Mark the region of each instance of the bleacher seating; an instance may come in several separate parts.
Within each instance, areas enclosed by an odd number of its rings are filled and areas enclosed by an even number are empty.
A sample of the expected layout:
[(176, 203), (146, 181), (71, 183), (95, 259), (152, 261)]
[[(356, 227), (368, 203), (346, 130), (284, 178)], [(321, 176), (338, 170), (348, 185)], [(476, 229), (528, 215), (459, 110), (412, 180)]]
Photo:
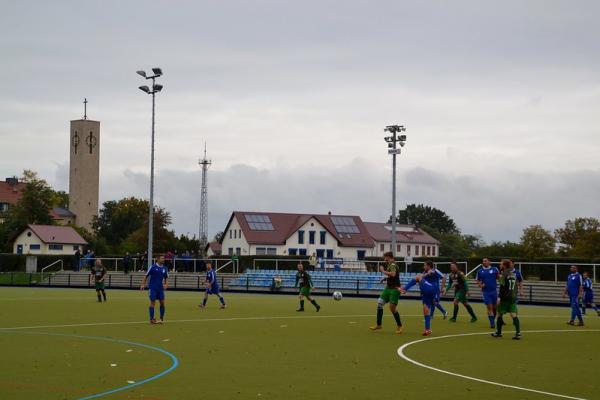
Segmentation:
[[(309, 271), (315, 288), (330, 289), (354, 289), (365, 290), (381, 290), (385, 286), (380, 281), (383, 275), (378, 272), (359, 271), (355, 272), (339, 271), (317, 271)], [(233, 280), (229, 285), (234, 286), (265, 287), (271, 287), (273, 282), (273, 278), (278, 275), (282, 280), (281, 287), (286, 288), (293, 288), (295, 284), (296, 270), (267, 270), (258, 269), (254, 270), (249, 270), (244, 274)], [(400, 273), (400, 282), (404, 285), (417, 274), (415, 273)], [(414, 286), (410, 291), (418, 291), (418, 287)]]

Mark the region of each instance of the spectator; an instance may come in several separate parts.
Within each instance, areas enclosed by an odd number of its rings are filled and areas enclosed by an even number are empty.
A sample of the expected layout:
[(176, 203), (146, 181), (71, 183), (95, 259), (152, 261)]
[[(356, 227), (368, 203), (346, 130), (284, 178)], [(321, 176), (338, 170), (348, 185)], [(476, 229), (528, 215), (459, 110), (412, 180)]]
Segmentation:
[(148, 265), (148, 254), (146, 250), (141, 257), (141, 261), (140, 270), (142, 271), (147, 269)]
[(132, 264), (132, 259), (128, 251), (126, 253), (123, 259), (124, 273), (127, 274), (128, 274), (131, 268)]
[(88, 263), (89, 270), (91, 271), (94, 266), (95, 260), (95, 254), (93, 250), (89, 250), (88, 253), (89, 254)]
[(73, 257), (73, 270), (75, 271), (79, 271), (80, 267), (81, 257), (81, 253), (78, 247)]
[(172, 252), (170, 251), (169, 250), (166, 254), (165, 259), (165, 265), (169, 271), (172, 271), (173, 269), (173, 258), (174, 256)]
[(312, 254), (309, 258), (308, 262), (310, 267), (311, 268), (309, 269), (314, 271), (316, 268), (317, 262), (317, 258), (315, 253), (312, 253)]

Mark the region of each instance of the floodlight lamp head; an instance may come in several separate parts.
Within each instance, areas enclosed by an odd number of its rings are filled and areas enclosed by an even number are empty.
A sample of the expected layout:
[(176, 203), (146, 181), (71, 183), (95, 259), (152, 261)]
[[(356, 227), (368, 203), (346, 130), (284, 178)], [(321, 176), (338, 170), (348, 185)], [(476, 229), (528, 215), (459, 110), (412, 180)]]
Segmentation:
[(135, 72), (137, 73), (137, 74), (145, 78), (147, 77), (145, 76), (147, 76), (145, 71), (141, 70), (139, 70)]
[(155, 84), (154, 86), (153, 84), (153, 91), (155, 92), (159, 92), (163, 89), (163, 85), (159, 84)]
[(405, 142), (407, 138), (406, 135), (402, 135), (400, 136), (399, 137), (399, 141), (404, 142)]
[(154, 73), (156, 77), (157, 75), (157, 77), (162, 75), (163, 73), (161, 68), (155, 67), (157, 68), (152, 68), (153, 73)]
[(144, 85), (142, 86), (141, 86), (138, 88), (148, 94), (150, 94), (150, 90), (148, 86)]
[(391, 142), (388, 143), (388, 148), (393, 148), (394, 146), (395, 145)]

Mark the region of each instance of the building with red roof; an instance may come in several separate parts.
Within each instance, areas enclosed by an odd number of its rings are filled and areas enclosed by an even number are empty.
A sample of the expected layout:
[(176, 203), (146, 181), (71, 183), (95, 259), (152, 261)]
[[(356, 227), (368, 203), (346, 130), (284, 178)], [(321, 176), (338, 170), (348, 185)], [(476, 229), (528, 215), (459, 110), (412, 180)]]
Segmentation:
[(78, 250), (82, 251), (83, 247), (88, 243), (72, 227), (53, 225), (38, 225), (30, 224), (19, 234), (16, 237), (13, 244), (13, 253), (18, 254), (45, 255), (72, 255)]

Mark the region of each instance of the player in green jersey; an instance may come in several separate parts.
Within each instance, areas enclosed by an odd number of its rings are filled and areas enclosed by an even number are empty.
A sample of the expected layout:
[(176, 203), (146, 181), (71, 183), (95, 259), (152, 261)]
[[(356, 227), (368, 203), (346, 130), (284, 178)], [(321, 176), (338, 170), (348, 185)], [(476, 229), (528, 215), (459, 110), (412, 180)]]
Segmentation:
[(397, 306), (400, 294), (399, 290), (400, 286), (400, 273), (394, 259), (393, 252), (386, 252), (384, 255), (385, 266), (381, 265), (378, 270), (385, 275), (386, 286), (379, 297), (377, 305), (377, 325), (370, 327), (371, 330), (376, 331), (382, 329), (382, 322), (384, 305), (389, 302), (389, 308), (396, 322), (397, 326), (396, 333), (398, 334), (402, 333), (402, 325), (399, 313), (397, 310)]
[(304, 312), (304, 298), (308, 299), (313, 305), (316, 309), (317, 312), (319, 312), (321, 307), (315, 300), (310, 297), (313, 286), (312, 280), (309, 274), (305, 271), (302, 263), (300, 262), (297, 266), (298, 271), (296, 275), (295, 287), (300, 287), (299, 296), (300, 303), (300, 307), (297, 312)]
[(503, 319), (503, 314), (510, 314), (516, 331), (513, 340), (520, 340), (521, 336), (520, 331), (520, 321), (518, 317), (518, 311), (517, 307), (518, 297), (523, 295), (522, 278), (520, 272), (514, 269), (514, 263), (510, 260), (502, 260), (501, 266), (502, 271), (499, 280), (500, 285), (499, 294), (500, 302), (497, 311), (498, 313), (496, 327), (496, 332), (491, 335), (497, 338), (502, 337), (502, 326), (506, 324)]
[(90, 273), (89, 281), (91, 285), (92, 276), (94, 279), (95, 285), (95, 289), (97, 294), (98, 302), (102, 302), (102, 297), (106, 303), (106, 299), (107, 301), (105, 290), (105, 278), (107, 274), (106, 268), (102, 264), (101, 260), (97, 259), (94, 266), (91, 268)]
[(448, 321), (452, 322), (456, 322), (459, 308), (459, 303), (463, 305), (471, 316), (471, 322), (476, 322), (477, 318), (467, 299), (469, 295), (469, 285), (463, 272), (458, 269), (458, 265), (453, 261), (450, 265), (451, 270), (446, 287), (441, 294), (444, 294), (453, 287), (455, 291), (453, 305), (454, 303), (453, 313), (453, 317)]

